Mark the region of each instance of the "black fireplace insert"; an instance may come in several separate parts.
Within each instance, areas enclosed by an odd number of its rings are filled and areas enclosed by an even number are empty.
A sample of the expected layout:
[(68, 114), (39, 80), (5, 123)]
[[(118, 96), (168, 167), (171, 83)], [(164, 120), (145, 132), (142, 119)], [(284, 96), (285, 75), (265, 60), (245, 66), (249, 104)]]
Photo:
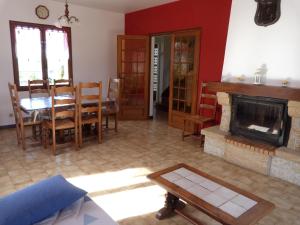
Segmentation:
[(251, 139), (263, 141), (276, 146), (280, 146), (287, 145), (289, 134), (291, 120), (288, 114), (287, 100), (263, 97), (253, 97), (241, 95), (232, 95), (232, 113), (230, 125), (230, 130), (233, 135), (243, 136)]

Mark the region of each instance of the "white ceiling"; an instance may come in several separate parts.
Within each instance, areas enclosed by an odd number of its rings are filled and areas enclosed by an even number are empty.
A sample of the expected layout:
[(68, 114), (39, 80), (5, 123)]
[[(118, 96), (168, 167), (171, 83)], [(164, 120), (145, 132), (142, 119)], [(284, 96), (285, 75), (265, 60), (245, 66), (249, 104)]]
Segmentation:
[[(174, 2), (177, 0), (68, 0), (69, 4), (75, 4), (93, 8), (97, 8), (107, 10), (123, 13), (126, 13), (135, 11), (167, 3)], [(61, 2), (65, 2), (65, 0), (53, 0), (56, 1)]]

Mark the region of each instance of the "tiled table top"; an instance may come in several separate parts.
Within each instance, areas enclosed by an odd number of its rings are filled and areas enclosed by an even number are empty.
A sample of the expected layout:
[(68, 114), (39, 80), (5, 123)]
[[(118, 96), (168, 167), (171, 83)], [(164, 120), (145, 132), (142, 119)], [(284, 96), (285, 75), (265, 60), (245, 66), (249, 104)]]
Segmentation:
[(166, 173), (160, 176), (172, 183), (184, 189), (190, 193), (202, 199), (208, 203), (218, 208), (232, 216), (237, 218), (257, 204), (257, 202), (245, 196), (238, 193), (204, 177), (189, 170), (185, 168), (179, 168), (179, 169)]
[[(255, 224), (272, 211), (275, 207), (274, 203), (269, 202), (250, 192), (248, 192), (219, 178), (213, 176), (195, 168), (183, 163), (178, 164), (150, 174), (147, 177), (154, 182), (166, 189), (168, 193), (186, 202), (186, 204), (191, 206), (219, 222), (223, 224), (247, 225), (251, 225)], [(188, 213), (180, 209), (175, 209), (176, 213), (191, 221), (196, 224), (201, 224), (201, 222), (194, 218)]]

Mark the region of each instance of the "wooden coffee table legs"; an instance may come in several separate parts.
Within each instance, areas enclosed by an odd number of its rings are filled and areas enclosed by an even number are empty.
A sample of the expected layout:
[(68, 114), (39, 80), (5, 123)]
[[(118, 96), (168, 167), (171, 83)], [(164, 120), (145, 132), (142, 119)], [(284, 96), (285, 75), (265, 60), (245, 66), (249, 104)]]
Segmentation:
[(182, 210), (185, 206), (185, 203), (180, 200), (179, 198), (172, 194), (168, 192), (166, 195), (166, 197), (165, 206), (157, 212), (156, 217), (157, 219), (162, 220), (169, 217), (173, 216), (175, 213), (181, 216), (187, 220), (192, 224), (197, 225), (203, 225), (203, 223), (192, 216), (187, 214)]
[(168, 192), (166, 195), (165, 206), (157, 212), (156, 217), (157, 219), (161, 220), (169, 217), (173, 215), (174, 215), (174, 211), (177, 210), (183, 209), (185, 207), (185, 203), (181, 202), (179, 198)]

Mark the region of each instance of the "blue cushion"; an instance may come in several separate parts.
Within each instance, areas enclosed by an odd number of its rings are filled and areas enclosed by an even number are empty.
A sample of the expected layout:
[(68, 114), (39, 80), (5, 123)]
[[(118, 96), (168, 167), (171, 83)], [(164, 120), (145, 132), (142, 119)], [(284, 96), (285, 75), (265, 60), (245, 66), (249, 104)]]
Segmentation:
[(52, 215), (58, 211), (70, 205), (87, 194), (88, 193), (74, 186), (65, 180), (65, 178), (59, 175), (45, 180), (33, 185), (0, 199), (0, 225), (30, 225), (38, 222)]

